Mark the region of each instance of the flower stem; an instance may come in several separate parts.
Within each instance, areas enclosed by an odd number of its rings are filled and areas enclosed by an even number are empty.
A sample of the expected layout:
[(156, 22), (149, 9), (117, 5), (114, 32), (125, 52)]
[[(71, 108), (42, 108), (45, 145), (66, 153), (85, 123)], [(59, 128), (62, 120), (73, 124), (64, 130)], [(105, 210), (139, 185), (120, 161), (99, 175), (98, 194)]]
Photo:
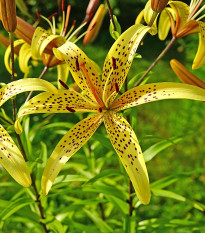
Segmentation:
[[(42, 79), (47, 72), (49, 67), (47, 66), (45, 66), (42, 72), (38, 78), (41, 79)], [(24, 102), (28, 102), (31, 97), (33, 93), (33, 91), (31, 91), (28, 95), (26, 101)]]
[(133, 204), (133, 199), (132, 195), (133, 191), (133, 186), (131, 181), (129, 178), (129, 198), (128, 202), (129, 206), (129, 216), (133, 216), (132, 215), (134, 209)]
[(114, 30), (114, 31), (118, 31), (116, 29), (116, 27), (113, 16), (112, 10), (110, 5), (109, 0), (106, 0), (107, 5), (108, 7), (110, 18), (112, 22)]
[(176, 39), (177, 38), (173, 36), (171, 40), (167, 46), (165, 48), (156, 59), (147, 70), (143, 76), (138, 80), (134, 86), (135, 87), (139, 85), (149, 73), (155, 66), (158, 62), (166, 53), (171, 47), (174, 43)]

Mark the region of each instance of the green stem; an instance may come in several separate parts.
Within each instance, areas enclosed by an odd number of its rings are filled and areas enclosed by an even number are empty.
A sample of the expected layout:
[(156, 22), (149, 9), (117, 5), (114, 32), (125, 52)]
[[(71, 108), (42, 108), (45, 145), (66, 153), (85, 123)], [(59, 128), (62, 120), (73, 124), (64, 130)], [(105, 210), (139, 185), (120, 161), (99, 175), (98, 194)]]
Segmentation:
[[(42, 72), (38, 78), (41, 79), (42, 79), (47, 72), (49, 67), (47, 66), (45, 66)], [(31, 91), (28, 95), (26, 101), (24, 102), (28, 102), (31, 97), (33, 93), (33, 91)]]
[(129, 216), (133, 216), (132, 215), (134, 209), (133, 204), (133, 199), (132, 195), (133, 191), (133, 186), (131, 181), (129, 178), (129, 198), (128, 202), (129, 206)]
[(106, 0), (107, 5), (108, 7), (110, 18), (112, 22), (114, 30), (114, 31), (118, 31), (116, 29), (116, 27), (113, 16), (112, 10), (110, 5), (109, 0)]
[(177, 38), (173, 36), (171, 40), (167, 46), (165, 48), (156, 59), (147, 70), (144, 75), (140, 78), (134, 86), (135, 87), (139, 85), (149, 73), (155, 66), (158, 62), (166, 53), (171, 47), (174, 43), (176, 39)]
[(12, 125), (14, 124), (5, 118), (1, 116), (0, 117), (1, 119), (11, 125)]

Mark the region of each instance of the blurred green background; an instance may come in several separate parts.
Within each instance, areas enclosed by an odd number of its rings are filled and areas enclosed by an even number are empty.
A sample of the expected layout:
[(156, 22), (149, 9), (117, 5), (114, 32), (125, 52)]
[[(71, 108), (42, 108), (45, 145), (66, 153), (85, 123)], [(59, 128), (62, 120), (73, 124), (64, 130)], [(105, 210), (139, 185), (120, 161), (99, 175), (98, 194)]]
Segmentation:
[[(148, 170), (151, 183), (170, 175), (175, 175), (180, 178), (166, 189), (183, 196), (190, 200), (195, 200), (205, 204), (205, 175), (204, 171), (205, 161), (204, 157), (205, 151), (205, 136), (204, 132), (205, 108), (204, 103), (187, 100), (167, 100), (143, 105), (136, 108), (136, 117), (137, 121), (136, 134), (140, 142), (143, 151), (159, 141), (176, 137), (182, 137), (181, 141), (160, 152), (154, 159), (147, 163)], [(188, 221), (204, 222), (204, 213), (193, 208), (191, 204), (155, 195), (153, 195), (150, 205), (146, 206), (140, 206), (136, 212), (136, 221), (140, 222), (147, 219), (156, 218), (168, 222), (173, 219), (184, 219)], [(198, 47), (198, 34), (178, 40), (171, 49), (157, 65), (153, 70), (150, 78), (148, 82), (180, 82), (171, 69), (169, 63), (170, 59), (174, 58), (178, 60), (191, 70), (191, 66)], [(46, 143), (47, 148), (47, 154), (50, 155), (55, 146), (62, 136), (66, 133), (68, 129), (64, 127), (67, 123), (69, 129), (69, 122), (76, 123), (82, 116), (71, 116), (67, 114), (57, 114), (49, 121), (52, 123), (65, 122), (65, 125), (53, 127), (42, 128), (41, 131), (37, 131), (34, 139), (32, 140), (33, 152), (34, 157), (38, 154), (41, 148), (40, 142)], [(148, 35), (137, 52), (142, 55), (142, 59), (135, 59), (131, 68), (128, 78), (130, 79), (138, 73), (145, 71), (167, 44), (167, 41), (159, 41), (157, 36)], [(143, 8), (146, 2), (143, 0), (138, 1), (130, 0), (112, 0), (111, 5), (114, 13), (117, 17), (123, 31), (134, 24), (136, 17)], [(114, 41), (109, 34), (109, 16), (107, 13), (102, 28), (97, 38), (93, 44), (84, 47), (84, 51), (88, 56), (102, 67), (104, 60), (109, 49)], [(36, 19), (35, 12), (37, 8), (43, 16), (48, 16), (57, 10), (57, 1), (49, 1), (45, 2), (33, 0), (28, 0), (24, 1), (29, 7), (29, 13)], [(70, 194), (74, 198), (76, 194), (71, 192), (59, 194), (54, 191), (48, 199), (49, 207), (57, 216), (62, 206), (69, 206), (71, 199)], [(85, 15), (85, 11), (88, 1), (86, 0), (71, 0), (66, 3), (72, 4), (70, 23), (76, 18), (78, 26)], [(162, 225), (156, 229), (154, 226), (148, 228), (143, 232), (175, 232), (179, 233), (204, 232), (191, 227), (182, 225), (178, 225), (166, 228)], [(0, 61), (1, 67), (0, 72), (1, 82), (7, 83), (10, 81), (10, 77), (3, 64), (3, 60), (5, 48), (0, 45)], [(104, 162), (108, 168), (114, 168), (119, 169), (119, 165), (117, 156), (113, 150), (114, 157), (107, 155), (108, 151), (104, 152), (107, 158)], [(84, 158), (86, 146), (70, 159), (71, 164), (80, 163), (82, 165), (88, 161)], [(0, 188), (0, 198), (9, 200), (16, 193), (12, 187)], [(94, 149), (93, 157), (97, 161), (103, 158), (104, 155), (99, 148), (103, 149), (103, 144), (96, 144), (99, 146), (98, 151), (95, 147), (95, 142), (93, 138), (90, 142)], [(17, 230), (14, 230), (15, 223), (11, 220), (3, 232), (20, 232), (19, 229), (24, 229), (22, 223), (16, 223)], [(30, 117), (32, 129), (45, 119), (44, 115), (34, 115)], [(29, 75), (29, 77), (38, 77), (44, 67), (40, 63)], [(45, 79), (56, 82), (56, 69), (54, 68), (46, 74)], [(201, 69), (192, 71), (200, 78), (204, 80), (205, 65)], [(2, 181), (8, 180), (13, 181), (5, 172), (0, 171), (0, 177), (2, 177)], [(82, 222), (85, 222), (79, 211), (75, 210), (77, 214), (76, 219)], [(11, 113), (10, 102), (3, 107), (7, 113)], [(32, 24), (32, 20), (25, 16), (18, 9), (18, 14)], [(116, 210), (113, 214), (115, 219), (120, 220), (121, 218)], [(105, 133), (103, 126), (96, 133)], [(18, 70), (18, 78), (22, 78), (23, 74)], [(75, 174), (80, 174), (75, 168), (72, 172)], [(82, 40), (77, 44), (82, 48)], [(68, 231), (71, 232), (84, 232), (79, 230)], [(121, 227), (111, 223), (117, 229)], [(1, 33), (6, 34), (1, 26)], [(65, 167), (64, 174), (68, 174)], [(16, 67), (19, 65), (16, 61)]]

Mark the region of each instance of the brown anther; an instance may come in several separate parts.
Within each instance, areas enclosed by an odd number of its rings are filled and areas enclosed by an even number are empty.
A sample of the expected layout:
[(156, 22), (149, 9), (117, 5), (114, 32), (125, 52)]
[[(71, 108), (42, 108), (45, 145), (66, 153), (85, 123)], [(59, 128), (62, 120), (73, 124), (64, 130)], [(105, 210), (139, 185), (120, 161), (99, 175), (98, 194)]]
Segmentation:
[(116, 93), (119, 93), (119, 87), (117, 83), (115, 81), (114, 86)]
[(73, 20), (72, 28), (73, 26), (74, 28), (76, 24), (76, 20)]
[[(76, 70), (79, 71), (80, 70), (79, 61), (78, 63), (78, 58), (76, 56), (75, 60)], [(83, 64), (84, 64), (84, 63), (83, 62)], [(81, 65), (82, 65), (82, 64), (81, 63)]]
[(112, 66), (115, 71), (116, 68), (116, 60), (113, 56), (112, 58)]
[(75, 112), (75, 110), (73, 108), (66, 106), (66, 109), (71, 112)]
[(38, 16), (38, 21), (40, 21), (41, 17), (38, 9), (36, 11), (37, 18)]
[(52, 18), (53, 17), (59, 14), (56, 12), (54, 13), (48, 17), (48, 20), (51, 20)]
[(102, 108), (100, 106), (98, 109), (98, 112), (102, 113), (100, 112), (102, 112)]
[(60, 79), (58, 80), (61, 85), (66, 89), (68, 90), (70, 88), (66, 85), (68, 84), (66, 84), (61, 80)]
[(93, 15), (93, 13), (91, 13), (87, 19), (86, 21), (87, 23), (92, 19)]
[(65, 11), (65, 1), (63, 0), (62, 1), (61, 7), (62, 11)]

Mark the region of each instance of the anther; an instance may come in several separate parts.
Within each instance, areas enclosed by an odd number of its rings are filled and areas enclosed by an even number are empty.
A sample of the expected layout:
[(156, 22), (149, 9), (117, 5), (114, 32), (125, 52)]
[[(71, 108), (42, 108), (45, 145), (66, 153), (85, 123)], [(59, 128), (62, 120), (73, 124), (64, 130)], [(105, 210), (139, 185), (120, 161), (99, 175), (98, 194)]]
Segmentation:
[(65, 11), (65, 2), (66, 1), (62, 0), (62, 4), (61, 5), (62, 11)]
[(100, 106), (98, 109), (98, 112), (102, 113), (100, 112), (102, 112), (102, 108)]
[(115, 81), (114, 86), (116, 93), (119, 93), (119, 87), (117, 83)]
[(56, 12), (54, 13), (48, 17), (48, 20), (51, 20), (52, 18), (53, 17), (59, 14)]
[[(78, 63), (78, 58), (76, 56), (75, 60), (76, 70), (79, 71), (80, 70), (79, 61)], [(83, 62), (83, 64), (84, 64), (84, 63)]]
[(113, 56), (112, 58), (112, 66), (115, 71), (116, 68), (116, 60)]
[(38, 9), (37, 8), (36, 12), (38, 19), (39, 22), (41, 18), (41, 17)]
[(59, 79), (60, 80), (58, 80), (61, 85), (66, 89), (68, 90), (69, 88), (63, 81)]
[(66, 106), (66, 109), (71, 112), (76, 112), (73, 108)]

